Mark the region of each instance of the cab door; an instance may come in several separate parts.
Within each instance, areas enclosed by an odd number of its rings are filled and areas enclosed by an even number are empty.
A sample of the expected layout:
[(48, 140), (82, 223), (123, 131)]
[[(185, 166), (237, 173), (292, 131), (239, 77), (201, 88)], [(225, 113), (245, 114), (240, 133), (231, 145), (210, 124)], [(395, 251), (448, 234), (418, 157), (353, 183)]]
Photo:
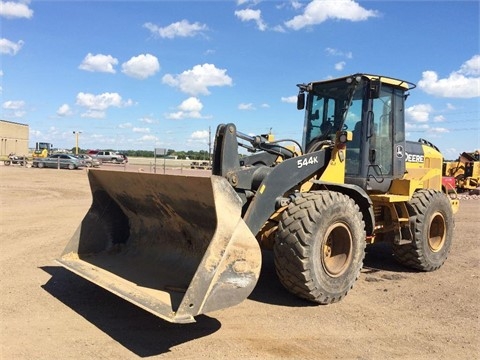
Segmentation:
[(402, 177), (405, 171), (405, 157), (404, 153), (405, 141), (404, 118), (404, 92), (393, 87), (383, 84), (378, 97), (371, 100), (371, 111), (368, 115), (367, 128), (367, 137), (368, 155), (366, 172), (367, 190), (374, 192), (387, 192), (391, 185), (392, 180), (396, 178)]
[(347, 144), (347, 152), (346, 175), (345, 179), (346, 183), (355, 184), (372, 193), (386, 193), (390, 187), (393, 179), (402, 177), (405, 171), (405, 149), (404, 108), (404, 91), (395, 87), (384, 84), (380, 87), (378, 94), (372, 97), (369, 90), (371, 86), (367, 80), (364, 87), (358, 90), (351, 102), (345, 124), (347, 129), (353, 132), (352, 141)]

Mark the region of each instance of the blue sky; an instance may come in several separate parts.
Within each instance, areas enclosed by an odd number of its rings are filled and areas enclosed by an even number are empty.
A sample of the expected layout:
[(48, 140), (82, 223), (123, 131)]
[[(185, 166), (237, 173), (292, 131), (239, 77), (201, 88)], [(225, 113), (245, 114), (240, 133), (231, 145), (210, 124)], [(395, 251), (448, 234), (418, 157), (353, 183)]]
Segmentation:
[(208, 150), (208, 129), (213, 133), (219, 123), (234, 122), (240, 131), (251, 134), (265, 133), (271, 130), (277, 139), (291, 138), (302, 141), (303, 113), (295, 109), (296, 84), (363, 72), (400, 78), (417, 84), (407, 102), (406, 117), (409, 140), (425, 138), (439, 147), (446, 158), (455, 158), (461, 152), (480, 148), (480, 13), (478, 1), (358, 1), (346, 0), (280, 1), (0, 1), (0, 56), (0, 119), (30, 124), (30, 147), (37, 141), (51, 142), (58, 148), (72, 148), (75, 144), (74, 131), (80, 131), (79, 146), (85, 149), (111, 148), (120, 150), (166, 148), (178, 150)]

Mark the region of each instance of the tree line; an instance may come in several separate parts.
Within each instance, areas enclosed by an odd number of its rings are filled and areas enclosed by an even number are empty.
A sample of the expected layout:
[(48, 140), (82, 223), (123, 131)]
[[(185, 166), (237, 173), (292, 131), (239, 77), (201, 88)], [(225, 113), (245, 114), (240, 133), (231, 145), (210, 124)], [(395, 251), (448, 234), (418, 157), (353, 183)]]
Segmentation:
[[(167, 149), (166, 157), (170, 157), (175, 156), (179, 159), (200, 160), (209, 160), (209, 155), (208, 151), (201, 150), (199, 151), (191, 151), (193, 150), (185, 151), (177, 151), (173, 149)], [(155, 158), (154, 151), (146, 150), (125, 150), (103, 149), (109, 151), (116, 151), (120, 153), (124, 154), (128, 157), (134, 157)], [(88, 151), (85, 149), (79, 149), (79, 153), (85, 153)], [(75, 153), (75, 146), (71, 150), (72, 153)], [(157, 158), (163, 158), (163, 156), (157, 155)]]

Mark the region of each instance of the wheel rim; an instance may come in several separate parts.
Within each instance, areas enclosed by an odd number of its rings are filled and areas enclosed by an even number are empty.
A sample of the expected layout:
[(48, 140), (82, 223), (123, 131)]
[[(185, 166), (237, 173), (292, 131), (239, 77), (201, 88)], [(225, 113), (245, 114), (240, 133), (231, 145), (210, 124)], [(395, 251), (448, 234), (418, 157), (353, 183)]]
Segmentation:
[(440, 213), (434, 214), (430, 223), (428, 239), (428, 243), (429, 247), (432, 252), (437, 252), (441, 250), (445, 242), (446, 234), (446, 227), (445, 220), (444, 216)]
[(342, 223), (337, 223), (330, 226), (327, 231), (323, 240), (321, 259), (322, 265), (327, 274), (332, 277), (339, 277), (347, 270), (351, 262), (353, 242), (351, 233), (348, 227)]

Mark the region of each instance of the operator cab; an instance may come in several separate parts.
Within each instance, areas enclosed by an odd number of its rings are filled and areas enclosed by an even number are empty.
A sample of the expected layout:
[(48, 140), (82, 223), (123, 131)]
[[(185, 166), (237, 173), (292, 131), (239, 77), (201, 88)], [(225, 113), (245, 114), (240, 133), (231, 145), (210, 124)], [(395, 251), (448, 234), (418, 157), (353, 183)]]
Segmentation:
[(392, 180), (403, 177), (405, 170), (405, 136), (404, 103), (408, 90), (413, 89), (415, 85), (405, 81), (373, 75), (357, 74), (352, 76), (331, 80), (299, 85), (300, 91), (297, 107), (301, 109), (302, 98), (307, 94), (305, 122), (303, 136), (303, 147), (307, 153), (316, 150), (319, 141), (334, 141), (337, 131), (347, 130), (352, 132), (353, 136), (352, 141), (347, 143), (346, 158), (345, 183), (358, 185), (368, 192), (373, 193), (385, 193), (390, 187)]

